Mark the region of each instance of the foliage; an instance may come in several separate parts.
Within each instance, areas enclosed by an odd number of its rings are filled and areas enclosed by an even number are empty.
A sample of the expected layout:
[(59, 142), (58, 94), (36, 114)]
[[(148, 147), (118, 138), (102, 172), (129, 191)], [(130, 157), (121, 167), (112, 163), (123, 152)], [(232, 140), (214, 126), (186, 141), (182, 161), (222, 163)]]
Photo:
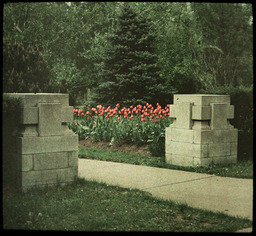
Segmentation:
[[(99, 30), (102, 34), (108, 30), (108, 24), (111, 24), (111, 14), (106, 15), (106, 12), (116, 4), (102, 3), (73, 3), (70, 6), (66, 3), (49, 2), (45, 3), (6, 3), (4, 6), (4, 35), (3, 39), (4, 43), (3, 48), (5, 61), (4, 62), (4, 92), (32, 92), (36, 91), (49, 92), (68, 92), (72, 95), (76, 93), (86, 94), (86, 89), (94, 85), (97, 80), (97, 76), (92, 76), (95, 60), (91, 60), (85, 57), (84, 53), (89, 50), (92, 55), (96, 44), (92, 39)], [(67, 72), (59, 73), (66, 68)]]
[(172, 120), (169, 116), (169, 106), (167, 105), (163, 110), (158, 103), (155, 109), (152, 105), (147, 103), (145, 106), (140, 105), (134, 106), (129, 106), (129, 108), (124, 107), (121, 109), (119, 103), (112, 110), (110, 106), (106, 108), (99, 104), (96, 109), (88, 107), (85, 109), (82, 108), (78, 109), (74, 109), (75, 120), (69, 124), (69, 127), (82, 138), (88, 138), (97, 141), (102, 141), (117, 142), (124, 141), (127, 143), (132, 143), (136, 145), (142, 145), (149, 142), (152, 145), (160, 145), (160, 148), (165, 136), (165, 128), (171, 124)]
[[(172, 102), (171, 94), (175, 88), (178, 93), (195, 93), (201, 88), (207, 89), (213, 86), (231, 85), (235, 86), (252, 84), (252, 4), (216, 3), (136, 2), (125, 3), (121, 2), (48, 2), (35, 3), (29, 2), (21, 2), (19, 3), (5, 3), (3, 13), (3, 54), (5, 59), (3, 66), (3, 84), (4, 92), (32, 92), (36, 91), (49, 92), (57, 92), (61, 90), (72, 94), (77, 104), (82, 104), (91, 99), (88, 93), (89, 89), (96, 89), (100, 86), (102, 90), (116, 86), (110, 84), (102, 85), (102, 78), (107, 75), (103, 62), (110, 61), (111, 53), (115, 54), (116, 49), (126, 54), (129, 50), (136, 53), (137, 48), (140, 53), (128, 55), (124, 58), (119, 55), (113, 55), (118, 59), (128, 59), (114, 62), (117, 70), (120, 65), (132, 65), (134, 70), (130, 71), (136, 85), (141, 80), (146, 87), (150, 81), (145, 77), (136, 76), (139, 72), (149, 76), (147, 68), (141, 64), (134, 66), (132, 59), (137, 58), (143, 61), (149, 60), (154, 69), (159, 68), (157, 75), (153, 77), (153, 81), (162, 86), (154, 88), (144, 95), (150, 98), (155, 96), (163, 104)], [(127, 99), (138, 101), (138, 91), (142, 92), (139, 83), (130, 94)], [(142, 46), (149, 46), (153, 50), (148, 54), (143, 53)], [(130, 13), (125, 15), (122, 9), (130, 5)], [(68, 73), (56, 76), (63, 68), (67, 68)], [(123, 73), (117, 74), (116, 78), (127, 80)], [(116, 38), (117, 33), (122, 33), (123, 37)], [(117, 86), (119, 88), (125, 87), (126, 83)], [(117, 46), (114, 51), (111, 43)], [(126, 26), (125, 21), (132, 23)], [(113, 105), (121, 102), (116, 100)], [(117, 21), (122, 24), (117, 27)], [(112, 80), (105, 78), (104, 82)], [(135, 13), (136, 17), (131, 14), (131, 12)], [(129, 42), (134, 44), (129, 47)], [(118, 49), (118, 45), (123, 47)]]
[(15, 39), (13, 43), (4, 38), (3, 45), (3, 55), (4, 59), (3, 66), (3, 90), (6, 92), (37, 92), (49, 89), (48, 88), (49, 80), (49, 67), (42, 54), (39, 50), (39, 48), (24, 44), (18, 43)]
[(231, 85), (235, 86), (242, 85), (248, 85), (252, 84), (252, 33), (252, 5), (248, 4), (210, 3), (192, 3), (191, 7), (193, 11), (196, 20), (195, 24), (199, 38), (200, 48), (199, 50), (200, 56), (198, 60), (203, 72), (210, 73), (212, 78), (210, 84), (217, 86), (226, 86)]
[(21, 100), (18, 98), (8, 96), (10, 95), (4, 94), (3, 93), (2, 100), (3, 98), (2, 105), (2, 114), (11, 114), (15, 112), (16, 112), (19, 107), (21, 103)]
[(124, 106), (132, 105), (139, 100), (143, 103), (146, 101), (153, 103), (159, 102), (162, 97), (162, 104), (163, 102), (164, 95), (167, 95), (168, 90), (164, 85), (164, 80), (160, 77), (159, 70), (157, 63), (157, 57), (154, 51), (154, 45), (155, 35), (151, 32), (149, 32), (150, 22), (148, 18), (138, 16), (135, 10), (125, 5), (122, 9), (122, 13), (118, 16), (116, 24), (112, 33), (108, 35), (108, 40), (111, 44), (106, 49), (106, 55), (102, 72), (101, 83), (97, 89), (95, 101), (103, 105), (112, 105), (119, 103)]
[[(147, 101), (154, 104), (158, 101), (163, 105), (172, 103), (172, 93), (198, 93), (200, 89), (213, 91), (214, 87), (237, 87), (242, 86), (249, 87), (253, 84), (252, 29), (252, 4), (244, 3), (204, 3), (174, 2), (36, 2), (4, 3), (3, 19), (3, 92), (62, 92), (69, 93), (74, 105), (87, 104), (93, 106), (100, 104), (114, 105), (118, 103), (123, 106), (140, 104), (145, 105)], [(246, 119), (239, 117), (245, 111), (241, 109), (235, 116), (234, 121), (239, 129), (250, 130), (251, 118), (246, 115)], [(236, 113), (240, 107), (234, 104)]]
[(189, 9), (189, 4), (187, 3), (163, 2), (159, 3), (150, 2), (148, 6), (144, 5), (140, 5), (142, 13), (140, 14), (150, 14), (152, 17), (152, 25), (151, 30), (157, 33), (156, 44), (162, 76), (166, 78), (167, 87), (174, 87), (178, 93), (195, 93), (201, 85), (199, 78), (199, 69), (196, 54), (198, 50), (197, 37), (195, 32), (193, 15)]

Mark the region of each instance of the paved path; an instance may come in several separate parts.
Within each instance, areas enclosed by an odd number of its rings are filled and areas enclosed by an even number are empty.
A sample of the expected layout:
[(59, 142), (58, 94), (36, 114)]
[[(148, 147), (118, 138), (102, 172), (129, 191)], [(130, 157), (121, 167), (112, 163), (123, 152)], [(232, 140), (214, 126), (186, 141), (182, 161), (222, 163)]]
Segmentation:
[(232, 216), (236, 216), (248, 218), (252, 220), (253, 198), (253, 179), (241, 179), (225, 177), (220, 177), (212, 175), (160, 168), (135, 165), (112, 162), (101, 161), (85, 159), (79, 159), (78, 166), (78, 176), (87, 180), (94, 180), (112, 185), (116, 185), (127, 188), (136, 188), (150, 193), (155, 197), (171, 200), (181, 203), (186, 203), (190, 206), (214, 211), (219, 211)]

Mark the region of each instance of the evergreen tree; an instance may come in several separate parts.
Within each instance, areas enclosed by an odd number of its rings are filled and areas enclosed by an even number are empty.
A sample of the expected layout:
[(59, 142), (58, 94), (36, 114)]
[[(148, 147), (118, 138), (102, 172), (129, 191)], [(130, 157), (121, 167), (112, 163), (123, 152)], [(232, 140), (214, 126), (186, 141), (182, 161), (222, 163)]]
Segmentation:
[(135, 105), (139, 103), (142, 104), (148, 102), (155, 104), (157, 102), (164, 102), (167, 91), (160, 76), (160, 71), (157, 64), (157, 56), (154, 52), (153, 44), (155, 37), (150, 31), (150, 23), (149, 19), (139, 17), (133, 9), (125, 5), (122, 10), (121, 14), (118, 17), (116, 26), (113, 34), (108, 37), (110, 46), (107, 50), (102, 73), (101, 83), (96, 90), (96, 95), (94, 100), (99, 104), (112, 105), (119, 103), (123, 105)]

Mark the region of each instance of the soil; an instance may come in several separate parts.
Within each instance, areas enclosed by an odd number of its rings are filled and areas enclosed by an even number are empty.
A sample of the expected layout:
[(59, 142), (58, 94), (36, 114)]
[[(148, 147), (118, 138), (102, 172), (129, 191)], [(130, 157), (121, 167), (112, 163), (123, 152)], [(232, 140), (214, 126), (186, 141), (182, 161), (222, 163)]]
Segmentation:
[(148, 145), (139, 146), (131, 144), (123, 143), (125, 142), (119, 143), (114, 143), (111, 147), (110, 144), (109, 146), (110, 142), (105, 142), (103, 141), (97, 142), (87, 139), (81, 139), (83, 140), (79, 140), (79, 146), (83, 147), (100, 149), (109, 150), (109, 151), (113, 150), (121, 152), (134, 153), (144, 156), (152, 157), (152, 156), (149, 150)]

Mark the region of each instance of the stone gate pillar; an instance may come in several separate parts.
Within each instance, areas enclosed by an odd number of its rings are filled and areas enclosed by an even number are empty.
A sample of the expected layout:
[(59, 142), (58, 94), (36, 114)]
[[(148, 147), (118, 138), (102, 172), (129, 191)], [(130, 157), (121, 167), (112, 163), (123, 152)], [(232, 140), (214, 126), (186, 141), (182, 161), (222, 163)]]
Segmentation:
[(17, 123), (8, 128), (10, 134), (13, 138), (12, 150), (7, 150), (9, 154), (6, 158), (14, 178), (14, 185), (19, 189), (24, 191), (34, 186), (42, 186), (56, 184), (61, 184), (74, 181), (78, 174), (78, 136), (68, 128), (67, 123), (73, 120), (73, 107), (69, 105), (69, 94), (39, 93), (38, 94), (28, 93), (7, 93), (7, 95), (21, 99), (21, 106), (18, 111), (13, 115), (17, 116)]
[(238, 130), (233, 127), (229, 122), (229, 120), (234, 118), (234, 106), (230, 104), (230, 95), (192, 94), (174, 94), (174, 104), (170, 105), (170, 117), (176, 118), (170, 126), (166, 128), (165, 158), (166, 162), (174, 165), (187, 166), (205, 166), (214, 163), (214, 164), (223, 163), (237, 163), (237, 152)]

